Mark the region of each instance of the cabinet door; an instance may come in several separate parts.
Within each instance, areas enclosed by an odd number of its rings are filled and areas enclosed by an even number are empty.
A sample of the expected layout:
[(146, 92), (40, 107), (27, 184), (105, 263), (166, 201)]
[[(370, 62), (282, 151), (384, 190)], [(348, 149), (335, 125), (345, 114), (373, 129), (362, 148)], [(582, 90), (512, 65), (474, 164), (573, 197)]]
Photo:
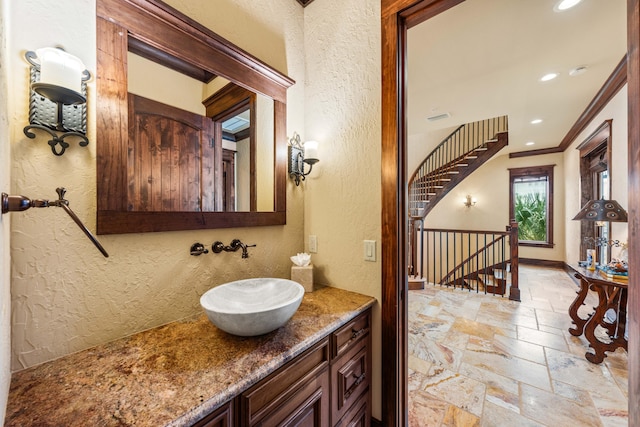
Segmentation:
[(360, 401), (356, 402), (353, 406), (338, 423), (335, 424), (335, 427), (371, 427), (371, 422), (368, 397), (363, 395)]
[(234, 427), (233, 409), (233, 405), (232, 401), (230, 401), (203, 418), (203, 419), (195, 423), (192, 427)]
[[(320, 408), (326, 413), (326, 419), (330, 416), (329, 399), (328, 371), (329, 361), (329, 346), (328, 339), (324, 339), (313, 347), (297, 357), (275, 372), (245, 392), (240, 396), (241, 408), (241, 422), (242, 426), (266, 425), (277, 425), (287, 418), (282, 409), (288, 414), (298, 413), (299, 407), (312, 404), (299, 399), (301, 394), (305, 399), (310, 398), (317, 390), (319, 385), (322, 389), (320, 403), (326, 399), (327, 404), (322, 404)], [(317, 387), (310, 390), (314, 383)], [(326, 378), (321, 381), (317, 378)], [(277, 423), (272, 421), (278, 419)]]
[(332, 418), (335, 425), (344, 416), (360, 398), (368, 392), (371, 373), (370, 360), (370, 355), (368, 349), (368, 338), (359, 342), (345, 353), (333, 363), (331, 367), (332, 395)]
[(279, 408), (268, 414), (256, 425), (266, 427), (274, 426), (283, 427), (329, 427), (329, 407), (330, 403), (329, 394), (329, 372), (326, 368), (322, 373), (310, 381), (299, 390)]

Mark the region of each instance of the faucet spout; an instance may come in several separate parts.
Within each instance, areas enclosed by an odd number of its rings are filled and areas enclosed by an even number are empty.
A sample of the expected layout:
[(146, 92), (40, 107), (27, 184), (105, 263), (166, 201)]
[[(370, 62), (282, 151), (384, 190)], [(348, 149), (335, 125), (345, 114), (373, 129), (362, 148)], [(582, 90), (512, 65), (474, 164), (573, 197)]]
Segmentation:
[(242, 258), (247, 258), (249, 257), (247, 249), (249, 247), (255, 247), (256, 245), (257, 244), (252, 245), (248, 245), (242, 242), (238, 239), (234, 239), (231, 243), (230, 246), (235, 249), (232, 250), (236, 251), (238, 248), (242, 248)]

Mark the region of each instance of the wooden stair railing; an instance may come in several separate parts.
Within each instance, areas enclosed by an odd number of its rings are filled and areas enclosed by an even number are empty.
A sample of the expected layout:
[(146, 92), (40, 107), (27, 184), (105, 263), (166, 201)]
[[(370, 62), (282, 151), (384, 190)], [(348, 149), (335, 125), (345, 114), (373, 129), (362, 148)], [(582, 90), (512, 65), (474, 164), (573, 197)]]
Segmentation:
[(471, 282), (475, 282), (475, 292), (480, 292), (503, 295), (509, 290), (509, 299), (520, 302), (520, 292), (518, 284), (518, 226), (516, 222), (512, 222), (504, 232), (494, 231), (478, 231), (443, 229), (428, 229), (420, 230), (420, 234), (426, 234), (426, 238), (420, 238), (423, 243), (420, 256), (428, 266), (426, 270), (421, 272), (421, 276), (425, 281), (444, 286), (459, 287), (470, 290), (474, 289)]
[(434, 206), (454, 187), (504, 147), (508, 144), (508, 120), (506, 115), (494, 118), (465, 124), (460, 126), (439, 144), (424, 160), (416, 170), (409, 180), (409, 216), (413, 219), (423, 219)]

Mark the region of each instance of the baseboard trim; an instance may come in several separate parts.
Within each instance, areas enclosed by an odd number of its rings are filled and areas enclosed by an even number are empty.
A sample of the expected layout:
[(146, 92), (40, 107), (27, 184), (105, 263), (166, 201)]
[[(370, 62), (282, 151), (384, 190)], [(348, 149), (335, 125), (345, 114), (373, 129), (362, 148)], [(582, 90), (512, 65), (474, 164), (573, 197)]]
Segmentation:
[(381, 427), (383, 426), (382, 422), (372, 417), (371, 420), (371, 427)]
[(564, 269), (566, 265), (564, 261), (546, 260), (526, 258), (518, 258), (519, 263), (522, 264), (530, 265), (547, 267), (551, 268)]

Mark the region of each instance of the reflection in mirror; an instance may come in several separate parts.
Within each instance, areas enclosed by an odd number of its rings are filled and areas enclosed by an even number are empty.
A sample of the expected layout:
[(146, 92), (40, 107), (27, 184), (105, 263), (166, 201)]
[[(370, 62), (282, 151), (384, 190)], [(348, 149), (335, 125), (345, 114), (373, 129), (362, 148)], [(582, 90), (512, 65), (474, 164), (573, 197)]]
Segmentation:
[[(160, 0), (97, 0), (97, 115), (97, 233), (104, 234), (278, 225), (286, 224), (286, 90), (295, 82)], [(246, 121), (246, 129), (232, 129), (230, 119)]]
[[(165, 108), (148, 113), (156, 119), (142, 118), (147, 133), (141, 142), (139, 133), (130, 134), (129, 146), (130, 160), (137, 159), (129, 170), (129, 210), (160, 211), (164, 210), (209, 211), (274, 211), (273, 176), (274, 157), (273, 100), (242, 88), (221, 77), (210, 74), (195, 77), (182, 67), (160, 64), (148, 53), (150, 48), (130, 37), (128, 57), (128, 96), (139, 96), (158, 102), (159, 106), (170, 106), (180, 110)], [(195, 127), (187, 126), (193, 132), (186, 132), (183, 122), (197, 123), (205, 116), (214, 122)], [(132, 125), (140, 125), (140, 115), (133, 114), (130, 101), (130, 130), (134, 129)], [(157, 122), (163, 111), (181, 117), (179, 124), (170, 117)], [(192, 146), (180, 138), (200, 138), (199, 144)], [(155, 123), (158, 135), (149, 134), (151, 122)], [(203, 160), (202, 169), (198, 164), (188, 161), (194, 158)], [(221, 144), (222, 155), (216, 156), (216, 147)], [(226, 97), (239, 93), (230, 104)], [(149, 200), (140, 204), (141, 193)], [(153, 145), (144, 144), (145, 140), (158, 141)], [(215, 174), (215, 170), (221, 170), (220, 178)], [(167, 132), (172, 127), (177, 132)], [(221, 128), (215, 128), (219, 121)]]
[[(274, 190), (273, 169), (274, 161), (273, 118), (274, 112), (272, 100), (262, 95), (257, 95), (253, 112), (249, 107), (222, 122), (223, 148), (223, 170), (225, 210), (230, 211), (273, 211)], [(255, 160), (253, 166), (251, 153), (255, 153)], [(251, 141), (251, 137), (255, 138), (255, 145)], [(255, 176), (255, 182), (252, 186), (253, 178)]]

